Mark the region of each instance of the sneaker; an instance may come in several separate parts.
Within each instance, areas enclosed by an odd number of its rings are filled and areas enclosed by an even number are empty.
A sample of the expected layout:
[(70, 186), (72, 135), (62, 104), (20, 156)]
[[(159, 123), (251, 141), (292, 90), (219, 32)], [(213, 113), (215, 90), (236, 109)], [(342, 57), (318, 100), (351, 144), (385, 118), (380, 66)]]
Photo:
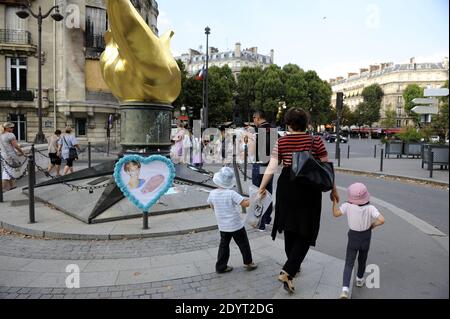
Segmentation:
[(361, 278), (356, 278), (356, 286), (361, 288), (362, 287), (363, 287), (365, 283), (365, 279), (363, 278), (359, 279)]
[(225, 269), (221, 271), (216, 270), (217, 273), (220, 274), (231, 272), (233, 269), (233, 267), (229, 266), (227, 266), (226, 269)]
[(349, 291), (345, 290), (342, 290), (340, 297), (340, 299), (348, 299), (349, 297)]
[(258, 268), (258, 266), (254, 263), (250, 263), (252, 264), (248, 264), (244, 266), (247, 271), (252, 271)]

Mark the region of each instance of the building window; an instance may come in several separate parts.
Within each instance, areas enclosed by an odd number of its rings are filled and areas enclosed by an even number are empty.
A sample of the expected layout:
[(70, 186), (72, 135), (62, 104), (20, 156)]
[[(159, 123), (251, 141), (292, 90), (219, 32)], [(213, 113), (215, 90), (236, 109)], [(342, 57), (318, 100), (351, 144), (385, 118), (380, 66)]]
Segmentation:
[(399, 128), (401, 127), (401, 120), (397, 120), (396, 123), (396, 127)]
[(27, 89), (27, 58), (18, 58), (6, 57), (6, 62), (7, 87), (7, 89), (14, 91), (23, 91)]
[(106, 10), (99, 8), (92, 7), (86, 6), (86, 33), (85, 31), (86, 38), (86, 47), (90, 48), (105, 49), (104, 33), (108, 30), (108, 23)]
[(12, 6), (6, 6), (5, 15), (5, 26), (7, 30), (16, 30), (27, 31), (28, 29), (28, 20), (30, 19), (20, 19), (16, 14), (17, 11), (20, 10), (20, 7)]
[(87, 120), (84, 118), (79, 118), (77, 119), (76, 120), (76, 136), (79, 137), (83, 137), (87, 135), (87, 129), (86, 131), (87, 125)]
[(20, 141), (25, 141), (26, 139), (26, 116), (23, 114), (9, 114), (9, 121), (15, 124), (15, 126), (13, 130), (14, 135), (15, 135), (17, 140)]

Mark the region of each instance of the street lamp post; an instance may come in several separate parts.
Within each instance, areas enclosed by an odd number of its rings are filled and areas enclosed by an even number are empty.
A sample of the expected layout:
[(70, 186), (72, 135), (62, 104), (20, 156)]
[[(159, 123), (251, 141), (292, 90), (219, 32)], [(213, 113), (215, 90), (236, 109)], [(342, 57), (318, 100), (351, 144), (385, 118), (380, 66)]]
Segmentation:
[(209, 126), (209, 119), (208, 115), (209, 110), (208, 105), (208, 83), (209, 63), (209, 37), (211, 29), (207, 26), (205, 29), (206, 39), (206, 67), (204, 83), (204, 89), (205, 87), (204, 95), (205, 93), (204, 102), (204, 127), (206, 130)]
[(55, 13), (51, 14), (51, 16), (54, 20), (58, 22), (65, 18), (60, 14), (58, 5), (52, 7), (46, 14), (42, 14), (41, 6), (39, 6), (39, 11), (36, 15), (31, 9), (30, 3), (28, 6), (22, 6), (21, 10), (17, 11), (16, 14), (19, 18), (23, 19), (27, 19), (30, 15), (37, 19), (38, 23), (38, 131), (34, 143), (37, 144), (42, 144), (47, 142), (45, 136), (43, 132), (42, 123), (42, 24), (43, 20), (47, 18), (54, 9), (56, 9)]

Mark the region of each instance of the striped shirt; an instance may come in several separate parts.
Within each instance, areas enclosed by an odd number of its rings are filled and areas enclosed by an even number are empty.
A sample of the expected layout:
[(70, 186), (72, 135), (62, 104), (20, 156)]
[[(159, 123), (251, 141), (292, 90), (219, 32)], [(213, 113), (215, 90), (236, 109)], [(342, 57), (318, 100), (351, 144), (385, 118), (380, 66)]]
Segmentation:
[(211, 192), (207, 200), (208, 203), (214, 206), (214, 210), (216, 217), (218, 225), (219, 230), (223, 232), (234, 232), (239, 230), (244, 227), (244, 221), (240, 218), (241, 210), (240, 205), (245, 198), (240, 195), (236, 192), (232, 190), (222, 189), (216, 189)]
[[(292, 165), (292, 153), (295, 152), (308, 151), (311, 149), (312, 141), (312, 136), (308, 134), (291, 134), (280, 138), (277, 142), (272, 153), (272, 157), (277, 159), (282, 162), (284, 167), (288, 167)], [(318, 159), (323, 158), (328, 156), (327, 151), (320, 137), (316, 136), (314, 139), (314, 143), (312, 149), (312, 153), (314, 157)]]

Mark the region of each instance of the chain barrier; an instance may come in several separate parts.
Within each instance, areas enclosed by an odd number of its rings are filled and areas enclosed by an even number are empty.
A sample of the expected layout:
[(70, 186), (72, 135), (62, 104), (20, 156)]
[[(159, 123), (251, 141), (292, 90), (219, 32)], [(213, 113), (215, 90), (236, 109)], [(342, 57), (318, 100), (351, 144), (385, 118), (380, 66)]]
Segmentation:
[[(244, 169), (242, 168), (240, 164), (237, 164), (237, 166), (240, 172), (244, 175), (245, 175)], [(247, 172), (247, 180), (248, 178), (251, 182), (252, 179), (248, 174)]]
[(19, 180), (26, 176), (28, 172), (28, 166), (26, 166), (24, 171), (23, 172), (19, 177), (15, 177), (11, 175), (7, 168), (8, 167), (14, 170), (16, 170), (21, 169), (24, 165), (28, 163), (28, 159), (25, 160), (22, 164), (18, 165), (11, 165), (0, 155), (0, 162), (1, 160), (3, 170), (10, 179), (15, 180)]
[[(28, 172), (28, 167), (26, 167), (22, 174), (18, 177), (16, 177), (12, 176), (10, 172), (9, 173), (6, 167), (6, 166), (16, 169), (20, 167), (15, 168), (11, 167), (4, 159), (0, 157), (0, 159), (2, 163), (3, 170), (6, 174), (12, 180), (19, 180), (27, 176)], [(27, 159), (26, 164), (28, 161)], [(23, 164), (22, 165), (23, 167)]]
[[(110, 182), (102, 184), (103, 185), (93, 186), (84, 186), (76, 185), (65, 182), (60, 183), (68, 187), (73, 191), (74, 190), (78, 191), (83, 190), (88, 190), (91, 194), (94, 190), (106, 188), (112, 184)], [(57, 178), (48, 173), (45, 169), (36, 164), (35, 163), (36, 168), (47, 177), (52, 179), (53, 180)]]
[(35, 148), (35, 152), (46, 158), (50, 158), (49, 157), (47, 154), (43, 153), (39, 150)]
[(213, 179), (214, 175), (214, 173), (209, 171), (204, 171), (208, 173), (208, 178), (199, 182), (197, 182), (193, 183), (174, 179), (174, 184), (180, 185), (195, 186), (193, 185), (205, 184)]
[(28, 158), (26, 158), (24, 162), (18, 165), (14, 165), (7, 162), (6, 159), (3, 158), (1, 154), (0, 155), (0, 160), (4, 161), (2, 162), (4, 163), (9, 167), (13, 169), (17, 169), (22, 168), (27, 162), (28, 164)]

